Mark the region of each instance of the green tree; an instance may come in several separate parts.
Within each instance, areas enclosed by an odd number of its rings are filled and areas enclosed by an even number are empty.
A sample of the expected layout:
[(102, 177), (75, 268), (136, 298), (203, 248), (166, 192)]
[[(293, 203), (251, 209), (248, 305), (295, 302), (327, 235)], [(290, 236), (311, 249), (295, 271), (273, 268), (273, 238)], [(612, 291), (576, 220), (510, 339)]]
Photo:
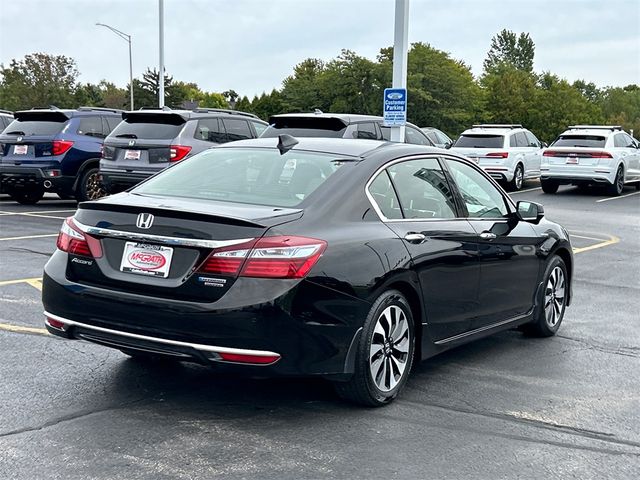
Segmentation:
[[(136, 104), (141, 107), (158, 107), (159, 88), (160, 78), (159, 73), (155, 68), (152, 70), (147, 68), (141, 79), (133, 78), (134, 99)], [(172, 108), (181, 108), (184, 101), (188, 99), (188, 91), (194, 84), (193, 83), (187, 84), (183, 82), (174, 82), (173, 77), (165, 74), (164, 79), (165, 105)]]
[(72, 58), (61, 55), (57, 56), (41, 53), (27, 55), (21, 60), (12, 59), (8, 67), (0, 64), (0, 107), (12, 110), (28, 109), (35, 106), (44, 107), (55, 105), (59, 107), (76, 107), (75, 97), (78, 73), (75, 62)]
[(518, 69), (512, 66), (503, 64), (482, 77), (481, 83), (484, 88), (484, 95), (485, 111), (484, 120), (494, 123), (520, 123), (531, 129), (530, 118), (532, 110), (536, 108), (536, 76), (531, 73)]
[(491, 45), (484, 63), (484, 71), (488, 73), (504, 65), (512, 67), (529, 73), (533, 71), (533, 64), (535, 52), (535, 45), (528, 33), (522, 33), (518, 36), (512, 31), (504, 29), (492, 38)]
[[(288, 112), (289, 111), (285, 108), (281, 93), (274, 88), (270, 94), (263, 93), (260, 97), (256, 96), (252, 99), (250, 110), (244, 110), (255, 114), (266, 121), (271, 115)], [(237, 110), (239, 109), (236, 105)]]
[(598, 102), (603, 114), (604, 120), (607, 124), (620, 125), (626, 130), (633, 130), (636, 138), (640, 137), (640, 86), (636, 84), (623, 87), (609, 88), (605, 89), (601, 97)]
[(294, 67), (293, 74), (283, 80), (282, 99), (287, 110), (291, 112), (308, 112), (318, 108), (329, 111), (330, 102), (325, 96), (325, 92), (321, 91), (321, 77), (325, 70), (325, 66), (323, 61), (318, 59), (309, 58)]

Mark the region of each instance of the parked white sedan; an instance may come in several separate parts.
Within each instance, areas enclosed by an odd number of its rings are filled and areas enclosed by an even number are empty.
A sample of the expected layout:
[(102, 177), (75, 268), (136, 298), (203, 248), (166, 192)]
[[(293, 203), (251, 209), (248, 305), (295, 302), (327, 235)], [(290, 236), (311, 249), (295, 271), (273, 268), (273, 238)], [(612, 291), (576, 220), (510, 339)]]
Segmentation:
[(554, 141), (548, 149), (544, 150), (541, 171), (541, 185), (544, 193), (556, 193), (560, 184), (571, 184), (579, 186), (602, 185), (607, 187), (611, 195), (621, 195), (625, 184), (634, 183), (640, 190), (640, 142), (622, 130), (620, 126), (575, 125), (570, 127)]

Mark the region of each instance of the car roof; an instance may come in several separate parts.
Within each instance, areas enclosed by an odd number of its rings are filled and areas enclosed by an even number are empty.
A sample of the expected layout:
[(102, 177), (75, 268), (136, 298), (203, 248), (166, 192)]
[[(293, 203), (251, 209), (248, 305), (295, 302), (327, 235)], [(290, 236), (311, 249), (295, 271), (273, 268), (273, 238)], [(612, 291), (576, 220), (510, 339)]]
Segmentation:
[(475, 125), (471, 128), (464, 131), (462, 135), (468, 134), (483, 135), (506, 135), (512, 133), (523, 131), (527, 131), (528, 130), (520, 125), (497, 125), (499, 124), (492, 125)]
[(54, 108), (34, 108), (27, 110), (22, 110), (14, 112), (14, 117), (18, 118), (19, 115), (26, 114), (26, 115), (33, 114), (45, 114), (50, 113), (55, 114), (57, 113), (65, 116), (69, 119), (76, 116), (84, 116), (92, 114), (95, 115), (106, 115), (119, 116), (124, 112), (123, 110), (97, 107), (80, 107), (76, 109), (61, 109), (53, 107)]
[(624, 132), (621, 126), (610, 126), (588, 125), (573, 125), (568, 127), (561, 135), (586, 135), (606, 137), (615, 133)]
[(186, 121), (192, 119), (214, 117), (224, 116), (225, 117), (234, 117), (250, 119), (266, 124), (265, 122), (255, 115), (250, 113), (240, 111), (214, 108), (198, 108), (193, 110), (177, 109), (141, 108), (142, 109), (123, 112), (123, 119), (130, 115), (142, 115), (146, 114), (163, 115), (178, 115)]
[[(392, 148), (410, 154), (414, 152), (438, 153), (442, 153), (442, 149), (426, 146), (376, 140), (361, 139), (327, 138), (319, 137), (301, 137), (295, 138), (298, 142), (291, 150), (309, 151), (364, 158), (370, 153), (382, 151), (383, 149)], [(278, 136), (270, 138), (261, 138), (237, 141), (232, 142), (214, 147), (214, 148), (220, 148), (251, 147), (256, 148), (275, 148), (279, 140)]]

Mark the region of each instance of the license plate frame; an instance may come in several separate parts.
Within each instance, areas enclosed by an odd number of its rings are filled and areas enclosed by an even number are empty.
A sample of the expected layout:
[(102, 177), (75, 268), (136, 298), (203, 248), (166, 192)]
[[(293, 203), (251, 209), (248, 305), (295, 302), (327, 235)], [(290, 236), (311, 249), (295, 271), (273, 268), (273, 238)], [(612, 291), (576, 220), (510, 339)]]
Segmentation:
[(14, 152), (13, 150), (14, 155), (27, 155), (28, 153), (28, 145), (14, 145)]
[(139, 160), (141, 156), (141, 151), (139, 150), (135, 150), (127, 149), (125, 152), (124, 159), (127, 160)]
[(147, 244), (130, 241), (125, 243), (122, 256), (120, 267), (121, 272), (158, 278), (167, 278), (170, 272), (174, 248), (164, 246)]
[(566, 164), (574, 165), (578, 165), (579, 163), (579, 158), (577, 157), (567, 157), (566, 160)]

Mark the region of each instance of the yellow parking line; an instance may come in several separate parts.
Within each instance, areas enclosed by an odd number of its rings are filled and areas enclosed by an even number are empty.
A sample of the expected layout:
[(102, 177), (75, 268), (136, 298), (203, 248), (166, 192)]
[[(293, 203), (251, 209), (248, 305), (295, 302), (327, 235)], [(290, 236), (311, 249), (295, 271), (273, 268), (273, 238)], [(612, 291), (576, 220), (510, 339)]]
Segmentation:
[(596, 200), (596, 203), (599, 203), (609, 201), (616, 200), (627, 197), (640, 194), (640, 191), (636, 192), (635, 192), (627, 194), (614, 197), (604, 198), (605, 199)]
[(611, 235), (607, 235), (609, 239), (600, 242), (589, 246), (577, 248), (573, 248), (573, 253), (575, 254), (600, 248), (610, 245), (615, 244), (620, 242), (619, 238)]
[(49, 335), (48, 331), (45, 328), (27, 327), (4, 323), (0, 323), (0, 330), (12, 332), (17, 333), (24, 333), (42, 335)]
[(10, 237), (0, 238), (0, 241), (24, 240), (28, 239), (32, 239), (50, 237), (57, 237), (59, 233), (54, 233), (56, 234), (45, 234), (26, 236), (14, 237)]
[(40, 291), (42, 291), (42, 283), (41, 279), (30, 279), (32, 280), (28, 280), (24, 283), (26, 283)]
[(30, 278), (11, 280), (0, 281), (0, 286), (12, 285), (15, 284), (26, 283), (31, 284), (31, 282), (36, 282), (41, 283), (42, 279), (41, 277), (37, 277), (33, 278)]

